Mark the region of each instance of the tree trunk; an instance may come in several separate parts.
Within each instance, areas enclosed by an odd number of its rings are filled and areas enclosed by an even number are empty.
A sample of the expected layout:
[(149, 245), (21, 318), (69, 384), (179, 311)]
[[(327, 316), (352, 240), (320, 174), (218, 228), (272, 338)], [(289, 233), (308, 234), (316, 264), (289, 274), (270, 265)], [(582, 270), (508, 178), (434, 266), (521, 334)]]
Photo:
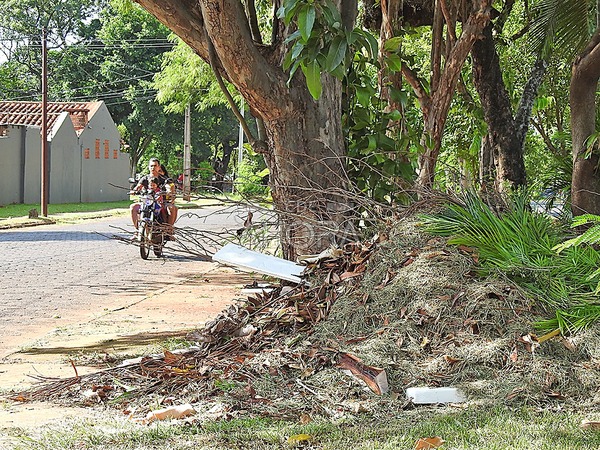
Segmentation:
[[(322, 95), (318, 101), (314, 101), (299, 70), (288, 85), (288, 75), (281, 68), (284, 52), (284, 40), (290, 32), (280, 22), (274, 25), (276, 39), (271, 46), (258, 45), (253, 40), (242, 2), (238, 0), (136, 0), (187, 43), (205, 60), (209, 60), (207, 36), (211, 41), (220, 63), (220, 71), (242, 94), (254, 114), (263, 120), (267, 141), (267, 149), (263, 151), (270, 173), (270, 182), (275, 206), (281, 217), (281, 237), (284, 256), (292, 260), (299, 254), (319, 252), (329, 245), (343, 222), (344, 201), (341, 193), (347, 186), (344, 167), (345, 148), (341, 123), (341, 82), (330, 75), (322, 75)], [(356, 0), (337, 0), (343, 18), (352, 21), (356, 13)]]
[(224, 184), (225, 176), (229, 167), (231, 156), (233, 152), (234, 148), (233, 141), (229, 139), (225, 139), (221, 141), (223, 157), (221, 158), (218, 157), (216, 151), (213, 160), (213, 166), (214, 174), (215, 178), (214, 183), (209, 183), (220, 191), (224, 191), (225, 186)]
[(590, 156), (586, 158), (586, 140), (595, 130), (595, 120), (597, 112), (596, 101), (596, 93), (600, 76), (600, 29), (598, 29), (585, 49), (576, 59), (572, 68), (572, 76), (570, 86), (571, 125), (573, 152), (572, 199), (572, 209), (573, 215), (591, 214), (600, 215), (600, 177), (598, 171), (598, 165), (600, 161), (597, 143)]
[(344, 142), (341, 127), (341, 84), (331, 76), (322, 76), (323, 89), (321, 98), (317, 103), (309, 96), (302, 94), (294, 102), (295, 107), (278, 117), (270, 118), (264, 121), (270, 152), (264, 155), (271, 174), (269, 178), (274, 204), (277, 211), (281, 212), (281, 240), (284, 254), (292, 260), (299, 254), (313, 253), (330, 245), (332, 234), (343, 221), (342, 191), (347, 187), (343, 159)]
[[(411, 80), (411, 73), (403, 69), (403, 73), (415, 90), (422, 90), (416, 94), (420, 98), (424, 119), (425, 135), (423, 141), (426, 148), (419, 161), (419, 173), (417, 182), (421, 187), (432, 188), (435, 177), (435, 169), (441, 145), (445, 123), (452, 99), (462, 67), (476, 40), (480, 38), (481, 32), (490, 21), (490, 0), (474, 0), (468, 18), (464, 21), (461, 35), (456, 39), (447, 56), (445, 65), (436, 84), (436, 89), (429, 96), (424, 94), (423, 86), (417, 86)], [(454, 41), (455, 36), (454, 29), (448, 31)], [(451, 23), (450, 18), (446, 17), (446, 24)]]
[(491, 147), (491, 153), (498, 158), (495, 162), (496, 172), (496, 190), (502, 192), (508, 183), (511, 188), (525, 185), (526, 181), (525, 167), (523, 156), (523, 141), (520, 134), (515, 132), (517, 125), (514, 118), (511, 103), (503, 81), (499, 60), (492, 35), (492, 25), (490, 22), (483, 31), (483, 38), (475, 43), (472, 50), (474, 83), (479, 95), (483, 109), (485, 122), (488, 126), (488, 134), (487, 141)]
[[(403, 108), (401, 102), (394, 99), (390, 89), (401, 89), (402, 81), (401, 73), (391, 71), (385, 62), (386, 57), (391, 53), (386, 50), (386, 42), (398, 35), (400, 31), (402, 18), (400, 14), (401, 12), (403, 0), (382, 0), (380, 5), (382, 20), (379, 42), (379, 55), (380, 69), (378, 75), (378, 82), (381, 92), (381, 98), (387, 102), (386, 113), (395, 110), (402, 112)], [(395, 123), (390, 124), (390, 128), (398, 132), (401, 127), (400, 120)]]
[(480, 187), (480, 191), (483, 193), (496, 190), (495, 184), (496, 176), (496, 172), (495, 162), (497, 158), (494, 152), (494, 148), (491, 141), (489, 132), (486, 135), (482, 137), (479, 153), (479, 176), (478, 180)]

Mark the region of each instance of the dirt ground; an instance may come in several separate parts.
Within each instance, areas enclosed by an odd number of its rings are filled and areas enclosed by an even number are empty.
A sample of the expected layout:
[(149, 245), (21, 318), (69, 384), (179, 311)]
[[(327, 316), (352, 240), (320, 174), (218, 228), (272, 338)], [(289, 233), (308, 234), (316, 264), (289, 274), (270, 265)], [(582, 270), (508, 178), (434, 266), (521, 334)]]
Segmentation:
[(18, 427), (25, 429), (55, 422), (71, 417), (92, 417), (99, 412), (85, 408), (67, 408), (41, 403), (22, 403), (6, 400), (7, 395), (24, 389), (36, 382), (35, 376), (52, 377), (65, 377), (97, 371), (99, 366), (86, 366), (86, 361), (102, 362), (103, 358), (113, 361), (129, 357), (161, 352), (161, 344), (170, 339), (184, 339), (187, 333), (203, 324), (241, 296), (241, 288), (257, 278), (214, 263), (205, 263), (206, 267), (200, 275), (151, 293), (123, 307), (112, 310), (90, 321), (78, 321), (76, 311), (70, 326), (18, 337), (18, 342), (3, 342), (4, 350), (11, 349), (0, 361), (0, 448), (7, 429)]

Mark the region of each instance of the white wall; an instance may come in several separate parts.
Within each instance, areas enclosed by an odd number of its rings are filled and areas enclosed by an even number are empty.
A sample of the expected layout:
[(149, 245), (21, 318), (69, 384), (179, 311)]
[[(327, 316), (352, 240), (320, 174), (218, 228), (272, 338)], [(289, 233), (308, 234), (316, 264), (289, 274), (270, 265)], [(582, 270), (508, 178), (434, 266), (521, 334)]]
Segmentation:
[(120, 143), (121, 137), (104, 103), (99, 108), (90, 119), (88, 125), (81, 133), (79, 137), (80, 149), (82, 157), (81, 162), (82, 181), (81, 186), (81, 202), (90, 202), (124, 200), (128, 199), (129, 155), (120, 151)]
[(75, 203), (80, 202), (80, 155), (79, 146), (75, 129), (68, 113), (63, 112), (56, 121), (54, 126), (50, 133), (51, 141), (49, 144), (49, 203)]
[[(88, 125), (78, 137), (68, 113), (63, 113), (57, 120), (50, 133), (49, 152), (49, 203), (98, 202), (124, 200), (128, 199), (129, 154), (120, 152), (120, 135), (105, 105), (101, 103), (90, 119)], [(8, 126), (8, 136), (0, 138), (0, 205), (20, 202), (39, 205), (41, 194), (41, 137), (39, 128), (19, 125), (20, 126)]]
[(20, 194), (21, 184), (21, 173), (19, 168), (22, 167), (21, 144), (21, 127), (8, 126), (7, 132), (7, 136), (0, 136), (0, 204), (3, 205), (21, 202)]

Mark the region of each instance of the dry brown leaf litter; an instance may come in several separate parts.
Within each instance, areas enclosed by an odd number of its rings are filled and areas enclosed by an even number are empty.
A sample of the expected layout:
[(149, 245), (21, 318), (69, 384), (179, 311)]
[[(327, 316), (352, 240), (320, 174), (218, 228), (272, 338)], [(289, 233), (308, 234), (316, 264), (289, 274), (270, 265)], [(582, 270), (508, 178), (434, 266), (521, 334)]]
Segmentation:
[[(14, 397), (20, 400), (47, 400), (93, 404), (119, 400), (116, 404), (128, 410), (131, 405), (182, 403), (220, 404), (219, 417), (254, 414), (296, 418), (304, 414), (323, 414), (329, 416), (361, 413), (390, 414), (407, 406), (402, 390), (412, 386), (452, 386), (462, 388), (471, 401), (566, 406), (574, 404), (596, 407), (600, 404), (600, 327), (596, 326), (573, 337), (552, 339), (533, 347), (522, 338), (533, 334), (532, 323), (549, 314), (507, 281), (492, 278), (481, 279), (476, 276), (476, 256), (470, 249), (449, 247), (442, 238), (432, 238), (419, 231), (414, 221), (408, 219), (398, 224), (385, 242), (347, 245), (340, 256), (310, 265), (311, 286), (281, 287), (270, 293), (249, 298), (247, 302), (230, 306), (206, 326), (190, 335), (197, 345), (181, 353), (169, 353), (91, 374), (64, 379), (41, 379), (41, 385)], [(340, 353), (356, 355), (367, 364), (385, 369), (392, 392), (378, 397), (356, 379), (341, 372), (335, 365)]]

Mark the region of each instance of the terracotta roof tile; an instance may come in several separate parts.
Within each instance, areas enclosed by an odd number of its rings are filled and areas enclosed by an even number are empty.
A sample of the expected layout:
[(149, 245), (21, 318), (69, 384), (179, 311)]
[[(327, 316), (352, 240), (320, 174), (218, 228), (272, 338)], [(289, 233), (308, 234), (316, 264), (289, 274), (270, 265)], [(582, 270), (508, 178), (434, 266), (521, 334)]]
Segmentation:
[[(42, 121), (42, 102), (34, 102), (0, 101), (0, 124), (5, 125), (25, 125), (41, 127)], [(47, 107), (47, 122), (48, 130), (50, 131), (56, 120), (62, 112), (68, 112), (70, 115), (76, 130), (83, 129), (91, 116), (90, 112), (95, 112), (100, 102), (48, 102)]]

